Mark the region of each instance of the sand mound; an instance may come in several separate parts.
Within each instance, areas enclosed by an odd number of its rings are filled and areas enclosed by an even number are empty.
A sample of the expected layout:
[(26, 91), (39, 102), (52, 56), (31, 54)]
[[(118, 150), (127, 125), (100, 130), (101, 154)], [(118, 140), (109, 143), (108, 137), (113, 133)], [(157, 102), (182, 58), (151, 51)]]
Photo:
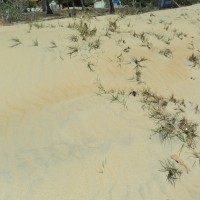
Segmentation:
[[(200, 4), (189, 7), (160, 11), (133, 16), (105, 16), (94, 19), (84, 17), (73, 19), (66, 19), (5, 27), (0, 27), (0, 81), (0, 130), (1, 134), (0, 147), (0, 200), (41, 200), (45, 199), (54, 200), (89, 199), (108, 200), (129, 199), (154, 200), (161, 199), (180, 200), (198, 200), (200, 196), (199, 153), (199, 139), (195, 138), (195, 149), (188, 148), (189, 142), (184, 143), (177, 139), (161, 143), (159, 136), (151, 131), (157, 126), (156, 120), (149, 117), (151, 107), (155, 102), (145, 105), (144, 100), (148, 103), (149, 99), (142, 99), (142, 89), (148, 88), (157, 95), (152, 96), (162, 107), (161, 111), (181, 119), (173, 125), (175, 130), (183, 131), (188, 136), (187, 127), (194, 128), (198, 133), (199, 128), (193, 123), (200, 123), (199, 109), (200, 101), (199, 91), (200, 79), (200, 48), (200, 32), (199, 19)], [(175, 186), (167, 181), (168, 172), (162, 173), (162, 166), (160, 162), (167, 159), (175, 164), (182, 173)], [(193, 122), (183, 121), (184, 117)], [(129, 93), (136, 91), (136, 96)]]

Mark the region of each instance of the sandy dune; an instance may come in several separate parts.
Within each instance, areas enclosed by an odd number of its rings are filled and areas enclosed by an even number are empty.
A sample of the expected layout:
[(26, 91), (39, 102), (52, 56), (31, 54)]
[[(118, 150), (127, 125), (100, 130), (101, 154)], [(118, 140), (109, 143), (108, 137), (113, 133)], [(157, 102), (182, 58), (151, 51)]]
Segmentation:
[[(153, 91), (166, 97), (173, 94), (179, 99), (184, 99), (186, 105), (185, 112), (186, 117), (198, 123), (200, 122), (200, 116), (196, 106), (200, 104), (200, 66), (192, 67), (188, 59), (193, 53), (200, 57), (200, 3), (189, 7), (160, 11), (133, 16), (105, 16), (94, 19), (82, 17), (89, 28), (97, 28), (96, 35), (83, 41), (78, 31), (67, 27), (71, 24), (80, 22), (80, 18), (57, 20), (39, 23), (35, 25), (21, 24), (5, 27), (0, 27), (0, 129), (1, 136), (0, 143), (0, 200), (117, 200), (198, 200), (200, 196), (200, 179), (198, 159), (191, 156), (191, 150), (185, 147), (179, 158), (180, 142), (176, 140), (171, 143), (161, 143), (157, 135), (151, 137), (152, 129), (156, 126), (155, 121), (149, 118), (147, 110), (142, 108), (140, 90), (149, 87)], [(166, 181), (166, 174), (158, 171), (162, 168), (159, 161), (169, 159), (179, 162), (183, 174), (174, 187)], [(115, 90), (123, 90), (126, 94), (120, 96), (120, 103), (112, 101), (112, 93), (97, 95), (98, 88), (101, 84), (106, 91)], [(142, 62), (140, 82), (136, 80), (134, 58), (139, 59), (144, 57), (148, 60)], [(116, 32), (107, 32), (109, 21), (114, 22), (117, 18), (117, 27)], [(90, 49), (89, 43), (100, 38), (100, 47), (96, 49)], [(69, 46), (78, 45), (78, 52), (69, 56)], [(158, 52), (165, 49), (170, 49), (173, 54), (167, 57)], [(79, 37), (78, 42), (72, 42), (69, 38), (73, 33)], [(137, 91), (137, 96), (128, 95), (131, 90)], [(18, 38), (22, 43), (17, 45), (12, 38)], [(143, 31), (145, 36), (143, 42), (139, 35)], [(196, 151), (200, 150), (198, 141)], [(38, 41), (38, 46), (34, 46), (34, 42)], [(52, 49), (53, 41), (57, 44)]]

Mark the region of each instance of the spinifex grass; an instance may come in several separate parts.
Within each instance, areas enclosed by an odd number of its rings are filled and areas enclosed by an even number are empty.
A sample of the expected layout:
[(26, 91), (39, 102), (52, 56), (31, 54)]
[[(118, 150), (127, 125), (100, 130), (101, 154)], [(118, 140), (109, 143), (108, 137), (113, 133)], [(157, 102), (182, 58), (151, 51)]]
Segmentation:
[(159, 105), (152, 105), (148, 108), (149, 110), (149, 117), (155, 120), (156, 120), (157, 124), (158, 123), (167, 119), (168, 117), (169, 119), (169, 113), (165, 112), (164, 108), (162, 107), (158, 104)]
[(53, 41), (50, 42), (51, 44), (50, 48), (56, 48), (57, 47), (57, 43), (56, 45), (55, 41), (51, 40)]
[(111, 95), (111, 101), (110, 102), (112, 103), (117, 102), (121, 104), (121, 106), (122, 104), (124, 108), (127, 109), (127, 106), (125, 98), (124, 99), (125, 92), (121, 93), (122, 92), (118, 91), (114, 93), (109, 94)]
[(70, 41), (73, 42), (78, 42), (78, 36), (74, 34), (73, 34), (69, 36)]
[(98, 88), (98, 92), (96, 94), (101, 96), (101, 95), (105, 94), (110, 96), (110, 103), (112, 103), (116, 102), (122, 105), (123, 105), (124, 109), (127, 109), (126, 98), (127, 97), (130, 95), (126, 95), (125, 91), (123, 90), (116, 90), (114, 89), (106, 90), (102, 84), (101, 83), (99, 79), (98, 79), (96, 83)]
[(173, 54), (171, 50), (166, 48), (166, 49), (161, 50), (160, 49), (159, 54), (163, 55), (168, 58), (172, 58), (173, 56)]
[(142, 73), (140, 69), (136, 68), (135, 73), (136, 77), (136, 81), (139, 82), (141, 82), (141, 77)]
[(154, 35), (158, 40), (162, 40), (164, 37), (164, 35), (160, 34), (154, 33)]
[(87, 64), (88, 69), (92, 72), (96, 71), (92, 68), (96, 65), (93, 64), (95, 63), (89, 62)]
[(111, 21), (110, 19), (109, 24), (108, 30), (112, 32), (116, 32), (118, 27), (117, 24), (118, 19), (117, 19), (113, 21)]
[(121, 52), (120, 54), (116, 56), (116, 61), (120, 63), (124, 60), (123, 54)]
[(175, 137), (180, 137), (176, 135), (180, 135), (181, 138), (181, 134), (178, 134), (176, 130), (176, 118), (172, 116), (169, 114), (159, 113), (154, 114), (153, 118), (157, 121), (157, 127), (151, 131), (155, 132), (154, 133), (153, 136), (154, 134), (158, 134), (161, 142), (162, 143), (166, 141), (170, 141)]
[(33, 45), (34, 46), (38, 46), (39, 44), (37, 39), (33, 40), (32, 39)]
[(141, 91), (142, 97), (142, 102), (146, 105), (153, 107), (155, 106), (159, 106), (160, 103), (162, 105), (163, 103), (163, 107), (166, 103), (167, 105), (167, 103), (164, 98), (165, 97), (160, 96), (153, 92), (148, 88), (146, 88)]
[(79, 20), (81, 21), (78, 23), (74, 22), (73, 24), (69, 24), (68, 27), (68, 28), (72, 28), (77, 30), (80, 34), (80, 35), (84, 41), (85, 40), (87, 39), (85, 38), (91, 37), (95, 35), (96, 35), (97, 30), (96, 28), (90, 29), (87, 24), (88, 23), (83, 22), (83, 20)]
[(199, 106), (197, 103), (194, 109), (195, 113), (195, 114), (199, 114), (200, 113)]
[(131, 58), (131, 60), (128, 64), (134, 63), (135, 64), (135, 68), (141, 68), (145, 66), (141, 65), (141, 63), (148, 60), (148, 59), (144, 57), (139, 58), (133, 57), (135, 58)]
[(67, 47), (69, 48), (69, 53), (67, 53), (71, 56), (76, 53), (77, 53), (79, 49), (78, 46), (74, 45), (75, 46), (71, 46)]
[(200, 56), (196, 55), (194, 53), (187, 59), (192, 63), (192, 67), (194, 67), (199, 66), (200, 68)]
[(123, 52), (128, 53), (129, 52), (131, 48), (129, 46), (125, 48), (124, 47)]
[(100, 40), (101, 39), (97, 39), (91, 42), (89, 42), (88, 47), (89, 47), (89, 51), (91, 51), (93, 48), (95, 50), (99, 48), (101, 43)]
[(10, 40), (14, 42), (14, 44), (9, 47), (14, 47), (19, 45), (23, 43), (19, 40), (21, 39), (15, 38), (13, 38)]
[(150, 34), (153, 35), (159, 40), (163, 42), (168, 45), (169, 45), (171, 40), (172, 40), (172, 38), (168, 38), (161, 34), (153, 33)]
[(141, 80), (141, 77), (142, 73), (141, 68), (145, 68), (144, 67), (141, 63), (147, 60), (145, 57), (143, 57), (139, 59), (134, 57), (133, 59), (132, 57), (130, 62), (128, 62), (128, 64), (132, 64), (135, 65), (134, 69), (135, 73), (134, 71), (135, 76), (134, 74), (131, 78), (129, 78), (130, 81), (131, 79), (131, 81), (135, 79), (136, 80), (138, 84), (143, 83)]
[(179, 134), (181, 138), (179, 138), (182, 142), (186, 143), (188, 147), (194, 149), (196, 146), (196, 141), (197, 143), (196, 139), (200, 136), (198, 136), (197, 131), (198, 124), (194, 122), (188, 120), (184, 117), (181, 119), (180, 120), (178, 126), (178, 131), (177, 131)]
[(188, 49), (195, 50), (195, 47), (193, 42), (190, 42), (188, 45)]
[(177, 167), (176, 167), (174, 163), (168, 160), (164, 162), (160, 161), (162, 167), (163, 168), (158, 171), (162, 172), (167, 173), (167, 181), (171, 184), (175, 186), (176, 180), (177, 182), (178, 178), (179, 180), (182, 174), (182, 171)]
[(148, 41), (148, 39), (145, 32), (138, 33), (134, 32), (133, 35), (135, 37), (141, 40), (143, 43)]
[[(142, 100), (141, 100), (144, 104), (145, 108), (147, 108), (149, 113), (150, 118), (154, 119), (156, 123), (156, 128), (153, 129), (153, 135), (158, 134), (161, 142), (162, 143), (166, 141), (171, 141), (176, 138), (184, 144), (189, 148), (194, 149), (196, 146), (198, 136), (197, 131), (198, 124), (187, 119), (184, 116), (180, 115), (180, 112), (170, 113), (167, 112), (166, 109), (168, 102), (175, 103), (173, 104), (179, 108), (181, 107), (179, 106), (184, 106), (185, 108), (185, 104), (184, 100), (177, 100), (173, 95), (169, 98), (165, 98), (157, 95), (148, 89), (144, 89), (142, 92)], [(174, 110), (178, 110), (175, 107)]]
[(126, 44), (126, 42), (123, 38), (119, 38), (121, 39), (117, 40), (117, 44), (118, 46), (122, 46), (122, 45)]
[[(194, 154), (193, 152), (193, 157), (197, 158), (200, 164), (200, 154), (195, 151), (197, 144), (197, 139), (199, 138), (197, 130), (198, 124), (192, 121), (187, 119), (183, 114), (183, 112), (179, 112), (175, 111), (178, 109), (187, 108), (184, 99), (180, 100), (176, 98), (173, 94), (169, 97), (160, 96), (153, 92), (148, 88), (141, 91), (142, 100), (141, 98), (143, 104), (143, 108), (147, 109), (150, 117), (155, 121), (155, 128), (151, 131), (153, 131), (153, 135), (158, 135), (161, 143), (167, 142), (178, 141), (181, 143), (181, 147), (179, 151), (179, 156), (185, 147), (196, 153)], [(161, 172), (167, 173), (167, 181), (171, 184), (175, 186), (176, 181), (181, 178), (182, 172), (175, 164), (177, 164), (168, 160), (164, 162), (160, 162), (162, 167)], [(173, 112), (172, 110), (173, 107)], [(195, 164), (196, 160), (194, 163)]]

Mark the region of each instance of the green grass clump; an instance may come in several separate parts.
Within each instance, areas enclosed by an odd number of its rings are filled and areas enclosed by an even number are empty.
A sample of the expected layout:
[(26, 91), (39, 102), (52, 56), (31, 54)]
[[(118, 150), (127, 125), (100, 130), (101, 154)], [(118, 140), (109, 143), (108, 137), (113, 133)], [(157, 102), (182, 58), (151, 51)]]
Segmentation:
[(159, 135), (159, 136), (161, 143), (168, 141), (170, 141), (170, 142), (174, 139), (178, 139), (185, 146), (191, 149), (195, 149), (197, 142), (198, 137), (199, 137), (197, 132), (198, 124), (190, 120), (189, 120), (184, 116), (179, 113), (183, 113), (181, 112), (170, 112), (170, 113), (166, 111), (166, 107), (168, 106), (169, 102), (174, 104), (177, 108), (178, 109), (174, 108), (174, 110), (176, 110), (180, 111), (182, 105), (183, 109), (185, 106), (185, 104), (184, 100), (177, 100), (173, 95), (168, 98), (165, 98), (154, 93), (150, 90), (149, 89), (145, 89), (141, 92), (142, 96), (142, 101), (148, 110), (150, 118), (152, 118), (156, 123), (156, 127), (151, 131), (153, 131), (153, 135)]
[(80, 37), (81, 36), (83, 40), (85, 40), (89, 37), (92, 37), (96, 35), (97, 30), (96, 28), (90, 29), (87, 24), (88, 23), (83, 22), (83, 20), (79, 20), (81, 21), (78, 23), (74, 22), (73, 24), (69, 24), (68, 27), (69, 28), (71, 28), (76, 30), (80, 33)]
[(171, 184), (175, 186), (176, 181), (179, 180), (182, 174), (182, 171), (178, 168), (176, 167), (174, 163), (168, 160), (164, 162), (160, 161), (162, 168), (162, 169), (158, 171), (162, 172), (167, 173), (167, 181)]
[(93, 50), (91, 49), (97, 50), (95, 49), (99, 49), (101, 42), (100, 44), (100, 39), (97, 39), (91, 42), (89, 42), (88, 47), (89, 47), (89, 51)]
[(191, 62), (192, 66), (192, 67), (196, 67), (196, 66), (200, 67), (200, 56), (196, 55), (195, 55), (193, 52), (191, 56), (189, 56), (188, 60)]

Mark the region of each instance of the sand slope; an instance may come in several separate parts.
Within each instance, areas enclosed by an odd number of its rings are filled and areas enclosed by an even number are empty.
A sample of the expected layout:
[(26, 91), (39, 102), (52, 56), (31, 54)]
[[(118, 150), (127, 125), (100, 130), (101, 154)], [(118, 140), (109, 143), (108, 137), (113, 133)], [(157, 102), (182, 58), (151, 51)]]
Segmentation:
[[(34, 26), (29, 30), (29, 25), (16, 25), (8, 27), (0, 27), (0, 81), (0, 137), (0, 200), (77, 200), (82, 199), (95, 200), (127, 200), (131, 199), (152, 200), (198, 200), (200, 196), (200, 178), (198, 160), (194, 166), (195, 159), (189, 154), (189, 150), (185, 149), (181, 156), (190, 170), (188, 174), (183, 168), (183, 175), (175, 187), (167, 183), (165, 174), (159, 172), (160, 166), (159, 160), (168, 159), (173, 154), (177, 154), (181, 144), (177, 140), (170, 144), (161, 144), (157, 136), (150, 137), (151, 131), (155, 126), (154, 121), (148, 117), (148, 113), (143, 109), (140, 96), (124, 96), (127, 108), (116, 102), (111, 103), (112, 94), (96, 95), (100, 82), (107, 91), (111, 89), (122, 90), (127, 94), (134, 89), (137, 93), (140, 89), (148, 87), (159, 94), (166, 95), (175, 94), (177, 98), (184, 99), (188, 106), (186, 116), (192, 120), (200, 123), (200, 115), (194, 112), (195, 105), (200, 105), (199, 89), (200, 85), (200, 71), (198, 67), (192, 68), (188, 59), (191, 54), (200, 55), (200, 15), (200, 4), (185, 8), (159, 11), (135, 16), (127, 16), (123, 18), (117, 16), (106, 16), (95, 19), (82, 18), (90, 28), (97, 28), (97, 35), (84, 41), (79, 37), (78, 43), (79, 51), (70, 57), (69, 52), (69, 46), (75, 45), (69, 38), (71, 34), (79, 35), (76, 30), (68, 28), (69, 23), (78, 22), (81, 19), (69, 19), (44, 22), (39, 30)], [(139, 58), (144, 57), (148, 59), (143, 65), (140, 85), (133, 77), (134, 69), (133, 57)], [(109, 37), (105, 36), (109, 22), (118, 19), (116, 32), (111, 32)], [(148, 40), (150, 48), (137, 37), (133, 37), (134, 33), (138, 34), (144, 32)], [(89, 50), (88, 43), (100, 38), (100, 48)], [(172, 57), (168, 58), (160, 54), (159, 51), (166, 48), (171, 49), (173, 53)], [(11, 38), (19, 38), (22, 44), (12, 47), (15, 43)], [(156, 39), (155, 34), (164, 36), (164, 40)], [(92, 63), (92, 71), (88, 68), (88, 63)], [(170, 45), (164, 42), (171, 37)], [(53, 40), (57, 46), (51, 49)], [(38, 42), (38, 46), (33, 46), (34, 40)], [(194, 45), (192, 50), (190, 46), (192, 41)], [(179, 35), (175, 33), (183, 33)]]

